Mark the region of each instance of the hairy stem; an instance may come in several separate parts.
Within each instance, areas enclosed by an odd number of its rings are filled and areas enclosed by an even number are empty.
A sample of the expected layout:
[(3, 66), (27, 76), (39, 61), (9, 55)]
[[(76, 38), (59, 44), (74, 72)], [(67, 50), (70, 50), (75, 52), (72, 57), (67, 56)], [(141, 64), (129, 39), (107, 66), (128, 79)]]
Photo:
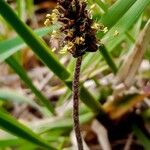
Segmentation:
[(76, 65), (74, 72), (73, 87), (72, 85), (73, 95), (73, 114), (74, 128), (77, 141), (78, 146), (78, 150), (83, 150), (83, 145), (82, 138), (80, 130), (79, 115), (79, 81), (80, 71), (82, 59), (82, 56), (81, 56), (77, 58)]

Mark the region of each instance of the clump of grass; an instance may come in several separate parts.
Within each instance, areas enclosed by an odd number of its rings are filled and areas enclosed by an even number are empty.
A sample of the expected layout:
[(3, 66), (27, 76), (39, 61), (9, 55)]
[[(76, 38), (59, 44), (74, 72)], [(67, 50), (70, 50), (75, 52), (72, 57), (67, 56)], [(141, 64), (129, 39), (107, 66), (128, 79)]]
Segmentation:
[[(78, 145), (79, 149), (83, 149), (82, 140), (85, 140), (88, 147), (92, 149), (92, 145), (88, 143), (87, 137), (81, 138), (79, 122), (79, 114), (81, 124), (86, 123), (90, 128), (94, 118), (98, 120), (97, 124), (102, 123), (107, 130), (110, 141), (108, 141), (107, 132), (103, 137), (103, 133), (100, 129), (101, 125), (95, 130), (90, 129), (86, 130), (83, 125), (85, 135), (92, 133), (97, 139), (97, 145), (99, 149), (101, 144), (104, 148), (106, 143), (101, 143), (105, 137), (107, 144), (115, 150), (114, 141), (123, 139), (124, 143), (120, 147), (142, 147), (149, 148), (149, 135), (144, 123), (149, 124), (149, 106), (147, 101), (149, 98), (149, 70), (145, 67), (139, 67), (139, 64), (147, 64), (149, 60), (149, 53), (146, 52), (149, 44), (149, 14), (145, 8), (149, 8), (150, 0), (119, 0), (113, 3), (89, 0), (88, 1), (70, 0), (58, 0), (58, 6), (48, 15), (45, 23), (49, 27), (38, 30), (34, 33), (24, 22), (28, 16), (21, 18), (25, 12), (31, 12), (30, 14), (34, 15), (33, 11), (34, 5), (28, 1), (19, 1), (13, 3), (18, 6), (15, 13), (8, 4), (4, 0), (0, 0), (0, 13), (4, 19), (0, 18), (2, 25), (6, 26), (6, 31), (13, 32), (13, 28), (18, 34), (15, 38), (9, 39), (8, 34), (0, 36), (0, 49), (0, 62), (6, 62), (16, 72), (37, 97), (39, 101), (32, 102), (27, 100), (27, 96), (20, 96), (18, 92), (7, 90), (0, 88), (0, 125), (5, 132), (1, 132), (0, 149), (7, 147), (11, 149), (17, 148), (20, 149), (36, 149), (40, 148), (61, 149), (72, 146), (75, 147), (74, 141), (69, 137), (72, 130), (73, 124), (70, 113), (72, 109), (62, 106), (68, 99), (72, 99), (71, 95), (73, 92), (74, 106), (74, 125), (78, 141)], [(38, 84), (34, 85), (28, 72), (24, 67), (12, 55), (17, 52), (21, 53), (22, 48), (26, 48), (27, 44), (33, 52), (43, 63), (42, 67), (47, 66), (53, 73), (51, 73), (43, 91), (39, 91)], [(41, 113), (42, 117), (37, 120), (31, 120), (26, 123), (21, 123), (17, 120), (25, 118), (16, 118), (12, 117), (12, 112), (7, 109), (4, 105), (8, 105), (8, 101), (29, 105)], [(37, 36), (44, 36), (49, 30), (51, 35), (51, 49)], [(128, 142), (126, 138), (131, 133), (130, 140), (136, 136), (141, 143), (141, 145)], [(47, 88), (46, 93), (50, 93), (50, 99), (57, 98), (53, 107), (44, 93)], [(21, 86), (18, 88), (26, 91), (27, 87)], [(82, 102), (79, 110), (79, 96)], [(43, 83), (48, 77), (44, 75)], [(80, 70), (82, 70), (80, 81), (79, 80)], [(19, 112), (23, 111), (19, 104)], [(71, 57), (67, 52), (71, 53), (73, 57)], [(17, 59), (21, 59), (17, 53)], [(60, 51), (55, 56), (58, 49)], [(32, 96), (31, 99), (37, 99)], [(53, 113), (59, 116), (51, 115)], [(96, 52), (94, 53), (86, 53), (88, 52)], [(24, 7), (24, 4), (29, 7)], [(99, 43), (102, 43), (99, 48)], [(24, 10), (28, 8), (31, 10)], [(10, 29), (9, 23), (12, 27)], [(42, 73), (40, 71), (36, 74)]]

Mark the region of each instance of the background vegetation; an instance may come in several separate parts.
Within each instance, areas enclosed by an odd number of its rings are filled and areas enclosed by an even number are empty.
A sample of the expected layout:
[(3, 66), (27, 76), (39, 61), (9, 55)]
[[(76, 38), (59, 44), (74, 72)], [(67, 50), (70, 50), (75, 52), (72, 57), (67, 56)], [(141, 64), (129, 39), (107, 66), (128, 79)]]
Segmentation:
[[(58, 27), (57, 25), (46, 27), (43, 24), (45, 19), (45, 15), (50, 12), (56, 6), (56, 1), (20, 0), (8, 1), (0, 0), (0, 128), (0, 150), (15, 149), (23, 150), (46, 149), (76, 149), (76, 144), (72, 127), (72, 115), (71, 86), (75, 60), (70, 54), (59, 54), (59, 52), (52, 52), (49, 45), (50, 34)], [(150, 113), (150, 104), (149, 100), (150, 94), (150, 50), (149, 46), (150, 40), (150, 0), (116, 0), (118, 1), (107, 0), (103, 1), (99, 0), (88, 0), (88, 7), (93, 6), (92, 13), (95, 21), (102, 24), (109, 29), (105, 34), (101, 32), (97, 33), (98, 38), (102, 44), (96, 53), (89, 53), (84, 56), (82, 65), (80, 97), (81, 101), (80, 106), (80, 117), (82, 132), (85, 143), (85, 149), (100, 150), (100, 149), (107, 150), (111, 149), (118, 150), (132, 150), (136, 149), (140, 150), (144, 149), (149, 150), (150, 144), (150, 129), (149, 125)]]

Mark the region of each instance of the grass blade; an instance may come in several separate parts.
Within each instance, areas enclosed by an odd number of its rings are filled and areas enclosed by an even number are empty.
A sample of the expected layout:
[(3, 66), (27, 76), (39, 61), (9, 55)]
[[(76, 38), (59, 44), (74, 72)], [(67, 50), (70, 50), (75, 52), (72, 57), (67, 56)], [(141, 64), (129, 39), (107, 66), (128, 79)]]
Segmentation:
[(19, 18), (21, 18), (24, 22), (26, 18), (26, 12), (25, 11), (26, 7), (25, 0), (19, 1), (21, 0), (17, 0), (17, 9)]
[[(0, 46), (1, 50), (0, 51), (0, 62), (2, 62), (9, 57), (21, 49), (26, 47), (26, 45), (22, 39), (18, 36), (15, 36), (17, 37), (0, 42)], [(42, 28), (41, 28), (34, 31), (34, 33), (41, 37), (47, 34), (52, 32), (53, 27), (45, 28), (46, 27)]]
[(55, 112), (54, 107), (52, 105), (44, 95), (35, 87), (30, 79), (23, 68), (22, 67), (14, 58), (12, 55), (11, 58), (10, 56), (7, 60), (6, 58), (6, 61), (9, 65), (20, 77), (24, 82), (32, 91), (36, 96), (38, 98), (39, 102), (43, 104), (46, 108), (54, 114)]
[(94, 0), (99, 6), (99, 7), (103, 9), (104, 12), (107, 12), (108, 10), (108, 9), (105, 3), (104, 3), (100, 0)]
[(2, 88), (4, 89), (0, 89), (0, 100), (4, 100), (7, 101), (5, 100), (18, 103), (24, 103), (28, 104), (33, 107), (38, 109), (39, 111), (40, 109), (40, 108), (35, 102), (21, 94), (17, 93), (19, 92), (15, 90), (9, 90), (11, 89)]
[(0, 140), (0, 148), (12, 147), (13, 146), (18, 146), (18, 145), (23, 143), (25, 141), (18, 139), (4, 139)]
[[(107, 45), (107, 47), (110, 47), (110, 43), (114, 43), (114, 40), (116, 40), (120, 38), (120, 36), (126, 32), (127, 32), (128, 29), (131, 28), (138, 19), (142, 13), (143, 11), (150, 2), (150, 0), (146, 0), (140, 1), (142, 0), (137, 0), (130, 8), (125, 14), (113, 27), (114, 28), (111, 28), (107, 34), (103, 37), (102, 42), (103, 43)], [(116, 30), (119, 34), (118, 36), (110, 40), (110, 39), (114, 34)]]
[(104, 45), (101, 45), (99, 49), (99, 50), (103, 56), (105, 60), (115, 75), (117, 73), (117, 69), (118, 70), (116, 65), (112, 58), (110, 53), (109, 53)]
[(31, 143), (44, 147), (47, 149), (55, 150), (55, 148), (51, 147), (46, 141), (36, 134), (31, 130), (22, 124), (20, 123), (15, 119), (9, 115), (4, 113), (0, 111), (0, 127), (1, 127), (5, 130), (17, 136), (22, 138)]
[[(81, 86), (80, 93), (80, 97), (85, 104), (90, 108), (97, 114), (100, 113), (102, 115), (104, 112), (99, 102), (93, 98), (94, 97), (90, 94), (84, 86)], [(95, 101), (92, 102), (91, 100), (93, 99)]]
[[(71, 118), (69, 117), (66, 118), (65, 116), (65, 118), (63, 117), (59, 118), (59, 119), (57, 118), (54, 122), (54, 119), (50, 120), (52, 119), (47, 119), (40, 122), (38, 123), (40, 124), (34, 123), (34, 122), (30, 125), (32, 129), (34, 129), (36, 133), (42, 134), (50, 131), (58, 131), (58, 130), (64, 133), (67, 131), (72, 129), (73, 123)], [(81, 124), (88, 122), (94, 117), (93, 113), (89, 112), (87, 112), (87, 113), (80, 116), (80, 120)]]
[(110, 7), (107, 13), (106, 13), (101, 17), (100, 22), (102, 23), (109, 28), (113, 26), (127, 11), (137, 0), (118, 0), (115, 4)]
[[(133, 25), (137, 20), (140, 16), (145, 8), (150, 2), (150, 0), (146, 0), (140, 1), (142, 0), (137, 0), (128, 10), (123, 16), (123, 11), (122, 13), (123, 17), (115, 24), (103, 38), (102, 40), (101, 40), (104, 45), (106, 45), (106, 48), (108, 48), (112, 47), (112, 42), (114, 46), (115, 42), (120, 40), (118, 39), (123, 39), (123, 34), (124, 36), (125, 32), (127, 32), (129, 28), (133, 26)], [(110, 59), (106, 59), (104, 54), (103, 56), (105, 59), (108, 65), (110, 66), (110, 64), (108, 60), (112, 60), (111, 58), (112, 57), (107, 57)], [(116, 37), (114, 37), (114, 33), (117, 31), (120, 34)], [(103, 49), (103, 52), (107, 53), (105, 49)], [(100, 38), (102, 35), (99, 34), (98, 37)], [(114, 65), (115, 63), (113, 61), (112, 61), (113, 63)], [(107, 56), (109, 56), (108, 54)], [(117, 8), (117, 5), (116, 6)], [(112, 17), (112, 14), (111, 15)], [(112, 25), (112, 22), (111, 23)], [(115, 72), (115, 69), (114, 70)]]

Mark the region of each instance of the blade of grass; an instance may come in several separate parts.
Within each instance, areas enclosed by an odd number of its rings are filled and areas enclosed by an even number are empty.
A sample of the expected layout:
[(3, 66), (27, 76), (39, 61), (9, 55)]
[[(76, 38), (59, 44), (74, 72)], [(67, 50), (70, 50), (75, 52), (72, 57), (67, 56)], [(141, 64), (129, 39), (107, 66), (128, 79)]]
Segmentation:
[(113, 72), (115, 74), (116, 74), (118, 69), (113, 59), (112, 58), (110, 53), (109, 53), (104, 45), (101, 45), (99, 48), (99, 50), (103, 56), (105, 60)]
[[(150, 2), (150, 0), (145, 0), (141, 2), (140, 0), (137, 0), (129, 9), (125, 14), (112, 28), (103, 38), (101, 41), (102, 41), (102, 43), (106, 45), (107, 48), (111, 47), (112, 43), (114, 44), (116, 40), (120, 39), (124, 39), (122, 37), (124, 33), (128, 32), (127, 31), (135, 22), (140, 16), (145, 8)], [(115, 64), (112, 59), (108, 54), (107, 56), (109, 56), (108, 58), (103, 55), (103, 56), (105, 59), (108, 65), (110, 66), (110, 60)], [(110, 39), (114, 34), (116, 30), (119, 34), (119, 36), (115, 37), (111, 40)], [(104, 48), (103, 51), (106, 55), (107, 54), (107, 52)], [(101, 36), (102, 35), (99, 35), (99, 39)], [(115, 68), (114, 71), (115, 73)], [(112, 69), (112, 66), (111, 67)]]
[(117, 0), (116, 3), (115, 3), (111, 6), (107, 12), (107, 13), (104, 14), (101, 18), (99, 22), (103, 23), (106, 27), (110, 28), (124, 15), (127, 11), (137, 0)]
[(106, 5), (100, 0), (93, 0), (93, 2), (96, 2), (99, 6), (99, 7), (103, 9), (104, 12), (107, 12), (108, 9)]
[(26, 0), (26, 2), (27, 12), (30, 18), (33, 17), (34, 17), (34, 0)]
[(46, 147), (44, 148), (54, 150), (56, 149), (51, 146), (43, 139), (38, 135), (36, 134), (31, 130), (22, 124), (20, 123), (15, 119), (9, 115), (4, 113), (0, 111), (0, 127), (1, 127), (5, 130), (17, 136), (22, 138), (27, 141), (34, 144), (38, 145), (42, 147)]
[[(142, 0), (137, 0), (130, 8), (125, 14), (113, 27), (114, 28), (110, 28), (112, 29), (103, 37), (102, 42), (103, 43), (107, 45), (109, 48), (109, 44), (114, 42), (113, 40), (119, 39), (121, 35), (125, 33), (130, 28), (131, 28), (138, 19), (139, 18), (143, 11), (150, 2), (150, 0), (146, 0), (140, 1)], [(119, 35), (111, 40), (110, 39), (114, 34), (116, 30), (119, 34)]]
[[(86, 88), (82, 85), (80, 91), (80, 96), (83, 102), (97, 114), (98, 113), (100, 114), (98, 115), (103, 115), (104, 113), (104, 112), (101, 105), (100, 104), (97, 100), (95, 100), (95, 97), (94, 99), (92, 94), (91, 96), (91, 93), (88, 92)], [(96, 101), (93, 101), (95, 102), (90, 101), (93, 99), (94, 100)]]
[[(39, 148), (39, 146), (27, 141), (22, 139), (22, 138), (17, 137), (5, 131), (0, 131), (0, 133), (2, 136), (0, 138), (0, 148), (13, 147), (11, 146), (15, 147), (14, 146), (16, 147), (16, 145), (19, 150), (23, 149), (26, 150), (27, 150), (29, 145), (32, 146), (34, 146), (34, 150), (38, 148)], [(58, 129), (56, 132), (52, 133), (53, 132), (48, 133), (48, 137), (46, 136), (44, 136), (44, 139), (50, 143), (53, 142), (57, 142), (58, 144), (61, 143), (62, 139), (64, 139), (63, 135), (61, 138), (61, 133), (60, 135)]]
[(22, 18), (20, 19), (24, 21), (26, 16), (25, 7), (26, 5), (24, 0), (19, 1), (21, 0), (17, 0), (17, 10), (19, 18)]
[(53, 106), (52, 105), (44, 95), (34, 86), (31, 80), (28, 76), (25, 71), (22, 67), (15, 59), (12, 55), (11, 58), (10, 56), (7, 60), (6, 58), (6, 61), (9, 65), (20, 77), (24, 82), (32, 91), (36, 96), (38, 98), (39, 102), (43, 104), (48, 110), (54, 114), (55, 114), (55, 111)]
[(35, 102), (21, 94), (17, 93), (19, 92), (15, 90), (12, 90), (4, 88), (5, 89), (0, 89), (0, 102), (2, 100), (14, 102), (19, 103), (24, 103), (28, 104), (37, 109), (40, 110), (40, 108)]
[[(0, 42), (0, 62), (2, 62), (9, 57), (21, 49), (26, 47), (26, 45), (22, 39), (18, 36), (15, 37), (11, 39), (8, 39), (4, 41)], [(52, 32), (53, 28), (54, 29), (56, 28), (53, 26), (48, 28), (47, 27), (41, 28), (34, 31), (34, 33), (41, 37), (47, 34)]]
[(8, 147), (12, 146), (11, 147), (13, 146), (17, 146), (25, 142), (21, 139), (11, 139), (7, 138), (9, 139), (3, 139), (1, 140), (0, 138), (0, 148)]
[[(60, 132), (60, 130), (64, 132), (65, 134), (65, 131), (72, 130), (72, 127), (73, 123), (71, 118), (69, 117), (65, 118), (67, 117), (63, 118), (65, 117), (61, 117), (61, 118), (54, 120), (49, 119), (48, 121), (46, 118), (46, 120), (39, 122), (39, 124), (36, 123), (35, 125), (34, 122), (31, 124), (29, 124), (31, 127), (36, 133), (43, 134), (50, 131), (54, 131), (55, 129), (55, 131), (59, 130)], [(80, 116), (80, 120), (81, 124), (88, 122), (94, 117), (93, 113), (89, 112)]]
[[(16, 2), (17, 6), (17, 13), (19, 18), (24, 22), (25, 22), (27, 16), (26, 13), (26, 5), (25, 0), (19, 1), (21, 0), (17, 0)], [(15, 52), (15, 55), (14, 55), (17, 61), (21, 64), (22, 64), (22, 60), (21, 53), (19, 50), (16, 54)]]
[(0, 148), (8, 147), (13, 146), (17, 146), (21, 144), (25, 144), (23, 143), (28, 142), (11, 134), (5, 131), (1, 130), (0, 133), (1, 134), (0, 139)]

